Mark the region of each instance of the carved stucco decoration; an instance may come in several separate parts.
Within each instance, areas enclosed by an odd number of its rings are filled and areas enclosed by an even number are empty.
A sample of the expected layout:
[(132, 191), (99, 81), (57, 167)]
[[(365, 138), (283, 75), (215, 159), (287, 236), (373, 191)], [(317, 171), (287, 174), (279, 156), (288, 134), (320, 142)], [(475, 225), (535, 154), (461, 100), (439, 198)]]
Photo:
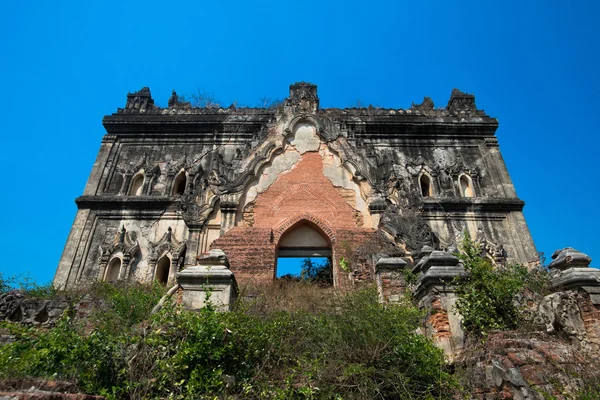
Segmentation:
[(125, 227), (123, 226), (112, 239), (106, 238), (108, 241), (100, 245), (100, 253), (101, 255), (99, 261), (100, 270), (99, 279), (103, 278), (107, 266), (114, 256), (120, 252), (122, 255), (122, 264), (119, 279), (123, 279), (129, 276), (132, 261), (139, 252), (140, 248), (136, 232), (132, 231), (127, 231)]
[(285, 101), (285, 105), (290, 108), (295, 113), (316, 113), (319, 108), (319, 99), (317, 95), (317, 89), (316, 85), (306, 82), (300, 82), (290, 85), (290, 96)]
[(136, 92), (127, 94), (127, 100), (125, 108), (117, 110), (120, 113), (142, 113), (155, 109), (154, 102), (152, 98), (150, 90), (148, 87), (143, 87), (142, 89)]
[(216, 203), (220, 196), (215, 195), (208, 187), (204, 191), (194, 195), (188, 195), (183, 197), (179, 206), (179, 210), (183, 219), (188, 227), (194, 229), (199, 229), (202, 227), (213, 210)]
[(465, 93), (457, 89), (453, 89), (448, 103), (446, 109), (452, 112), (464, 112), (469, 113), (478, 111), (475, 102), (475, 96), (471, 94)]
[(150, 272), (155, 272), (158, 260), (163, 256), (167, 254), (171, 254), (171, 264), (174, 269), (175, 267), (175, 272), (178, 272), (183, 263), (184, 259), (183, 255), (186, 249), (187, 241), (178, 241), (173, 234), (171, 227), (169, 225), (168, 229), (156, 243), (150, 242), (151, 253), (148, 259), (149, 261)]
[(488, 238), (486, 234), (483, 229), (479, 228), (476, 236), (475, 241), (480, 247), (482, 257), (486, 257), (491, 260), (495, 265), (505, 264), (507, 260), (507, 254), (502, 244), (497, 244)]
[(403, 243), (409, 251), (414, 252), (418, 251), (425, 246), (429, 246), (435, 249), (439, 249), (439, 239), (424, 219), (419, 215), (418, 206), (418, 200), (413, 199), (408, 205), (402, 208), (395, 206), (388, 206), (388, 208), (382, 215), (380, 222), (379, 228), (392, 237), (398, 243)]
[(190, 195), (199, 191), (198, 190), (202, 191), (205, 186), (202, 184), (204, 171), (202, 167), (199, 159), (190, 162), (186, 153), (178, 160), (170, 160), (165, 169), (166, 173), (166, 180), (165, 185), (166, 195), (170, 195), (173, 191), (174, 179), (183, 171), (186, 175), (186, 185), (184, 191), (184, 195)]
[(121, 187), (118, 194), (127, 194), (133, 177), (138, 172), (143, 171), (144, 177), (144, 182), (142, 190), (142, 195), (150, 195), (153, 187), (161, 173), (159, 164), (149, 164), (146, 153), (136, 162), (132, 162), (124, 166), (117, 167), (117, 172), (122, 174), (123, 178)]

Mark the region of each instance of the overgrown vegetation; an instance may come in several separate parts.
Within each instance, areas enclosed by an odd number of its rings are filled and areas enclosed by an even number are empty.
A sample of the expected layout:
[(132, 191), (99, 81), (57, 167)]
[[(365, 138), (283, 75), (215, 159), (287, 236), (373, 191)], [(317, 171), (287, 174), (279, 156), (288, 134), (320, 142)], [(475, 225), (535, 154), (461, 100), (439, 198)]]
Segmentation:
[(44, 285), (40, 285), (28, 274), (5, 276), (0, 270), (0, 294), (2, 294), (15, 289), (22, 291), (25, 295), (37, 298), (51, 298), (55, 296), (57, 292), (50, 283)]
[(377, 398), (404, 399), (450, 398), (458, 391), (458, 384), (447, 369), (442, 353), (424, 336), (416, 332), (423, 314), (410, 303), (382, 306), (377, 300), (376, 291), (371, 287), (345, 294), (304, 283), (278, 281), (271, 286), (252, 289), (252, 295), (244, 296), (234, 312), (218, 313), (210, 306), (196, 313), (183, 310), (172, 303), (153, 316), (149, 316), (149, 308), (159, 294), (155, 287), (141, 289), (139, 285), (99, 286), (94, 290), (105, 299), (106, 309), (86, 324), (66, 316), (53, 329), (24, 328), (17, 324), (2, 322), (3, 329), (16, 336), (16, 341), (3, 346), (0, 356), (0, 378), (37, 377), (75, 381), (83, 392), (115, 398), (266, 398), (279, 399), (302, 398)]
[(491, 260), (481, 256), (481, 248), (466, 234), (461, 244), (459, 256), (468, 274), (455, 280), (458, 299), (456, 305), (457, 309), (463, 318), (463, 324), (468, 333), (479, 335), (483, 335), (493, 330), (511, 330), (520, 327), (528, 327), (532, 330), (536, 328), (531, 312), (525, 313), (526, 305), (522, 302), (529, 294), (541, 297), (551, 293), (550, 284), (550, 273), (541, 265), (530, 270), (524, 266), (512, 264), (504, 265), (492, 265)]
[(484, 335), (492, 330), (508, 330), (516, 328), (520, 317), (520, 307), (515, 301), (515, 297), (525, 286), (528, 276), (527, 268), (519, 265), (493, 266), (490, 260), (481, 256), (481, 250), (468, 234), (463, 237), (459, 256), (464, 266), (467, 275), (456, 279), (458, 298), (456, 304), (458, 312), (462, 315), (464, 327), (467, 331), (476, 335)]

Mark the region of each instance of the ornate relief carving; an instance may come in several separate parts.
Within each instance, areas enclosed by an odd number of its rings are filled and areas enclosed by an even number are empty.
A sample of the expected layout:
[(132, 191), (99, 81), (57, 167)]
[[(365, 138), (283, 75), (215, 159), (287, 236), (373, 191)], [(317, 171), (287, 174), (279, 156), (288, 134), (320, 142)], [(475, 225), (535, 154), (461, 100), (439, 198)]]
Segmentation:
[(290, 107), (293, 113), (316, 113), (319, 108), (319, 99), (317, 95), (317, 86), (307, 82), (297, 82), (297, 83), (290, 85), (290, 96), (285, 101), (285, 106)]
[(142, 190), (142, 195), (150, 195), (153, 187), (161, 173), (159, 164), (151, 164), (148, 162), (147, 155), (145, 154), (136, 162), (131, 162), (127, 165), (123, 166), (117, 166), (116, 172), (122, 174), (123, 178), (119, 194), (127, 194), (133, 177), (138, 172), (143, 171), (144, 177), (144, 182)]
[(150, 242), (151, 253), (148, 259), (151, 273), (155, 271), (159, 258), (166, 254), (171, 254), (171, 264), (172, 268), (175, 268), (175, 272), (178, 272), (183, 263), (184, 259), (183, 255), (186, 249), (187, 242), (185, 241), (180, 242), (175, 237), (170, 226), (169, 225), (167, 232), (155, 243)]
[(136, 232), (128, 232), (124, 226), (116, 234), (112, 239), (108, 238), (105, 238), (106, 242), (100, 245), (100, 254), (101, 254), (99, 262), (100, 266), (100, 274), (99, 279), (103, 278), (106, 267), (115, 254), (122, 253), (122, 265), (119, 279), (128, 278), (132, 259), (139, 253), (140, 249)]
[(505, 250), (502, 244), (497, 244), (489, 239), (488, 239), (486, 234), (483, 229), (479, 228), (475, 240), (475, 242), (479, 244), (481, 251), (481, 257), (488, 257), (495, 264), (505, 264), (507, 259), (507, 255)]
[(388, 208), (382, 215), (380, 222), (379, 229), (383, 230), (394, 239), (396, 243), (401, 243), (405, 244), (408, 250), (414, 252), (419, 250), (425, 246), (430, 246), (434, 249), (439, 249), (439, 239), (424, 219), (420, 215), (421, 197), (414, 192), (407, 195), (406, 200), (406, 205), (401, 207), (395, 206), (388, 206)]
[(148, 110), (152, 110), (155, 108), (154, 101), (151, 96), (150, 89), (147, 87), (143, 87), (142, 89), (136, 92), (127, 94), (127, 100), (125, 108), (117, 110), (120, 113), (143, 113)]

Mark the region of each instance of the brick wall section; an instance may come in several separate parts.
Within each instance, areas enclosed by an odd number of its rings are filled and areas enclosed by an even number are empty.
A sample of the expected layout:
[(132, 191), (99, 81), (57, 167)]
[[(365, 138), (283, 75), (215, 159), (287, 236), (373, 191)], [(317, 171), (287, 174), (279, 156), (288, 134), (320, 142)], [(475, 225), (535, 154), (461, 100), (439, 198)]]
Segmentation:
[(583, 355), (559, 339), (540, 332), (527, 333), (523, 332), (497, 332), (489, 335), (485, 342), (467, 344), (466, 353), (457, 364), (466, 370), (466, 379), (471, 383), (472, 395), (478, 399), (548, 398), (559, 399), (571, 399), (586, 380), (600, 379), (600, 374)]
[(450, 324), (447, 311), (443, 309), (439, 296), (434, 296), (432, 301), (430, 314), (428, 318), (428, 325), (432, 331), (432, 335), (434, 339), (450, 338), (452, 336), (450, 328)]
[(380, 271), (378, 279), (380, 279), (380, 294), (384, 303), (397, 302), (401, 299), (405, 292), (406, 288), (406, 283), (403, 275), (401, 271)]
[[(338, 189), (323, 174), (323, 162), (318, 152), (309, 152), (302, 155), (302, 159), (289, 171), (281, 173), (275, 182), (264, 192), (258, 195), (252, 207), (245, 207), (253, 215), (245, 215), (245, 221), (252, 221), (252, 226), (235, 226), (214, 242), (210, 247), (222, 249), (229, 258), (231, 268), (240, 284), (249, 279), (264, 282), (273, 279), (275, 272), (276, 250), (278, 241), (287, 230), (304, 221), (308, 221), (318, 227), (329, 239), (332, 244), (334, 262), (336, 266), (346, 247), (350, 246), (355, 248), (372, 235), (375, 230), (362, 227), (362, 216), (358, 218), (359, 212), (348, 204)], [(338, 270), (341, 277), (347, 274)]]
[(230, 230), (224, 235), (213, 242), (210, 248), (217, 248), (223, 250), (228, 257), (230, 263), (230, 267), (237, 280), (240, 284), (249, 279), (259, 282), (266, 282), (272, 280), (275, 272), (275, 244), (271, 242), (271, 228), (265, 227), (261, 228), (237, 226)]
[(577, 299), (578, 304), (588, 337), (587, 338), (592, 351), (599, 355), (600, 355), (600, 306), (592, 304), (588, 294), (584, 292), (578, 292)]
[(309, 152), (304, 154), (294, 167), (288, 172), (282, 173), (274, 183), (264, 192), (258, 195), (254, 208), (254, 226), (272, 228), (280, 225), (286, 219), (298, 214), (309, 213), (326, 222), (336, 229), (347, 228), (359, 228), (355, 216), (355, 211), (345, 200), (340, 193), (324, 175), (322, 158), (318, 152)]

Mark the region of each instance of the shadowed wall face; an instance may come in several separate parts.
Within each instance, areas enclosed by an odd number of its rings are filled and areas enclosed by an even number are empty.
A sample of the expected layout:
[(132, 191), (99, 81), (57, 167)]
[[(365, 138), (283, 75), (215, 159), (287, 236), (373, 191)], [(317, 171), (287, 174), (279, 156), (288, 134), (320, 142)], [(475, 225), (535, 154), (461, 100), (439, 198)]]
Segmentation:
[[(172, 280), (183, 267), (195, 265), (198, 257), (210, 249), (223, 248), (238, 279), (274, 280), (278, 254), (309, 253), (308, 246), (331, 258), (335, 285), (372, 273), (373, 261), (363, 254), (361, 264), (352, 266), (351, 275), (340, 273), (340, 260), (373, 239), (375, 232), (390, 243), (385, 254), (404, 255), (409, 260), (425, 246), (446, 250), (456, 245), (465, 231), (478, 240), (494, 261), (536, 262), (537, 254), (522, 214), (523, 202), (518, 198), (500, 154), (496, 137), (497, 121), (475, 106), (475, 96), (454, 90), (445, 108), (435, 108), (430, 98), (407, 109), (356, 108), (348, 109), (320, 109), (316, 85), (302, 82), (290, 85), (290, 95), (278, 108), (197, 108), (179, 101), (175, 92), (166, 109), (156, 106), (148, 88), (127, 95), (126, 106), (102, 120), (107, 131), (83, 195), (76, 200), (79, 209), (53, 281), (58, 288), (73, 287), (96, 280), (133, 279), (146, 282)], [(167, 272), (163, 257), (172, 260)], [(120, 263), (119, 272), (114, 272), (118, 257)]]

